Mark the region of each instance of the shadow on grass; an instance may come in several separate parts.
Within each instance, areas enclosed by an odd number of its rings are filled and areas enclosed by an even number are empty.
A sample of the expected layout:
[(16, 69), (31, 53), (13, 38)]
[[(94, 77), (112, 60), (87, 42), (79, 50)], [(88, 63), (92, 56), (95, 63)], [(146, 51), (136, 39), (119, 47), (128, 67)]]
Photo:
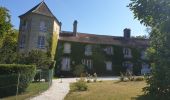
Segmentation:
[(147, 95), (140, 95), (136, 97), (132, 97), (131, 100), (161, 100), (155, 97), (156, 96)]

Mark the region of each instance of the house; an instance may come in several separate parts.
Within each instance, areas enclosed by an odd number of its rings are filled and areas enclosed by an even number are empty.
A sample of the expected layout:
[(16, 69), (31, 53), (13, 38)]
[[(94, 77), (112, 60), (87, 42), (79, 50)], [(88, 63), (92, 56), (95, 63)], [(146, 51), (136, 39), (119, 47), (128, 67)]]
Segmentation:
[(18, 51), (21, 53), (27, 53), (32, 50), (41, 50), (45, 52), (49, 52), (50, 51), (53, 58), (55, 57), (56, 63), (57, 61), (55, 74), (60, 75), (70, 75), (75, 66), (81, 64), (85, 66), (87, 72), (92, 73), (96, 72), (97, 74), (106, 75), (116, 75), (122, 72), (130, 71), (136, 74), (143, 74), (149, 72), (149, 62), (145, 54), (145, 51), (149, 44), (149, 40), (145, 39), (131, 38), (131, 30), (127, 28), (123, 31), (124, 37), (92, 34), (84, 33), (77, 32), (78, 22), (76, 19), (73, 23), (73, 31), (61, 31), (61, 22), (55, 17), (47, 6), (44, 1), (39, 4), (24, 14), (20, 16), (20, 23), (19, 34)]

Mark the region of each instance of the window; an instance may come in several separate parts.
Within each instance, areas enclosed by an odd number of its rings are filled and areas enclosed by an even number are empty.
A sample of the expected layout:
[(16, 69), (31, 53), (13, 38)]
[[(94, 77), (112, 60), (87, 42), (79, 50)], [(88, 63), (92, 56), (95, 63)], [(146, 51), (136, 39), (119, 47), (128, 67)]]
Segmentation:
[(38, 48), (42, 48), (41, 49), (45, 48), (45, 36), (38, 36)]
[(92, 55), (92, 46), (91, 45), (87, 45), (86, 47), (85, 45), (85, 55), (88, 56)]
[(133, 72), (133, 63), (132, 63), (128, 61), (124, 62), (123, 63), (123, 67), (127, 68), (126, 69), (126, 72)]
[(22, 30), (26, 30), (27, 28), (27, 24), (28, 24), (26, 20), (23, 20), (22, 25), (21, 23), (21, 28)]
[(25, 35), (21, 35), (19, 47), (22, 48), (26, 47), (25, 46)]
[(92, 61), (93, 60), (87, 59), (83, 59), (82, 62), (82, 64), (88, 67), (88, 69), (92, 69), (92, 64), (93, 66)]
[(105, 54), (112, 55), (113, 55), (113, 47), (108, 47), (103, 50), (107, 53)]
[(111, 61), (107, 61), (105, 62), (106, 66), (106, 70), (108, 71), (112, 71), (112, 62)]
[(141, 53), (141, 59), (146, 59), (146, 53), (147, 52), (143, 51)]
[(44, 21), (41, 21), (40, 24), (40, 31), (42, 32), (46, 32), (47, 30), (47, 29), (46, 25)]
[(61, 66), (62, 64), (61, 69), (63, 71), (70, 71), (70, 58), (66, 57), (65, 57), (62, 59)]
[(71, 53), (71, 44), (69, 43), (65, 43), (64, 46), (64, 53)]
[(127, 48), (124, 48), (123, 51), (124, 57), (127, 58), (131, 58), (132, 57), (131, 53), (131, 49)]
[(143, 63), (142, 62), (142, 66), (141, 73), (142, 75), (150, 73), (150, 71), (149, 64)]

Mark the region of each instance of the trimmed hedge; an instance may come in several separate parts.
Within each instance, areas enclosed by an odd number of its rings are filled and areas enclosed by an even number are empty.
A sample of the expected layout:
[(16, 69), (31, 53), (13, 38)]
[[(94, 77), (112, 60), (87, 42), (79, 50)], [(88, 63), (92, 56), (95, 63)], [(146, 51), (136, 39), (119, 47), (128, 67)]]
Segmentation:
[(27, 65), (11, 64), (0, 64), (0, 97), (3, 97), (11, 95), (15, 95), (17, 90), (18, 79), (19, 73), (20, 75), (19, 82), (18, 93), (24, 92), (30, 83), (33, 79), (35, 75), (36, 67), (35, 65)]

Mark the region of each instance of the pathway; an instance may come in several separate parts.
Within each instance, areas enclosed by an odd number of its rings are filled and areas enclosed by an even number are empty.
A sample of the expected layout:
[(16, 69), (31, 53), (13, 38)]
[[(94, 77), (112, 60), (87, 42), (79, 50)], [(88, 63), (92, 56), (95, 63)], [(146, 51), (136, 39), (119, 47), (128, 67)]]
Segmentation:
[[(39, 96), (31, 98), (30, 100), (64, 100), (65, 95), (66, 96), (70, 89), (69, 87), (70, 83), (75, 82), (76, 82), (76, 78), (64, 78), (63, 77), (62, 82), (61, 84), (61, 79), (54, 79), (53, 82), (52, 86), (46, 91), (39, 95)], [(98, 80), (104, 80), (102, 81), (109, 80), (118, 80), (118, 77), (99, 77)]]

